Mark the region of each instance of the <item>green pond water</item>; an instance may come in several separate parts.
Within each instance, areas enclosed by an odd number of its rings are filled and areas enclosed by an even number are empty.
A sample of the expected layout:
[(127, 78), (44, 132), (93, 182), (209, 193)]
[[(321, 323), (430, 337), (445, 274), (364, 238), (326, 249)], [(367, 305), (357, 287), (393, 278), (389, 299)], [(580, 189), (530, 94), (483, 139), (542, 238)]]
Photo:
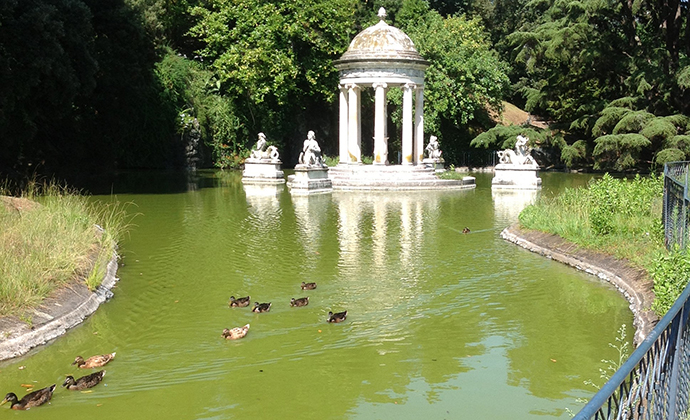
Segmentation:
[[(632, 319), (627, 302), (609, 285), (592, 276), (531, 253), (499, 238), (500, 230), (516, 221), (519, 211), (534, 198), (535, 194), (491, 194), (491, 174), (477, 174), (477, 189), (466, 191), (371, 193), (340, 192), (308, 197), (292, 197), (287, 190), (244, 188), (237, 172), (208, 171), (190, 175), (139, 173), (123, 175), (105, 187), (136, 214), (130, 234), (121, 245), (122, 264), (114, 297), (80, 326), (26, 356), (0, 363), (0, 393), (25, 394), (21, 384), (49, 385), (59, 383), (50, 405), (15, 413), (0, 406), (0, 418), (199, 419), (422, 419), (514, 419), (569, 418), (566, 408), (577, 412), (595, 390), (585, 380), (600, 384), (601, 359), (614, 359), (617, 330), (625, 323), (630, 340)], [(69, 365), (76, 357), (115, 351), (118, 357), (106, 367), (105, 381), (86, 394), (59, 388), (68, 373), (75, 376), (91, 373)], [(587, 183), (591, 176), (543, 173), (544, 195)], [(230, 295), (273, 304), (270, 313), (254, 314), (247, 308), (229, 308)], [(223, 328), (252, 324), (248, 335), (240, 341), (226, 341), (219, 336)], [(325, 322), (330, 311), (348, 310), (347, 320), (339, 325)], [(290, 308), (290, 298), (310, 297), (307, 307)], [(300, 282), (318, 282), (317, 290), (300, 291)], [(93, 199), (109, 201), (109, 195), (95, 195)], [(466, 225), (472, 233), (461, 234)]]

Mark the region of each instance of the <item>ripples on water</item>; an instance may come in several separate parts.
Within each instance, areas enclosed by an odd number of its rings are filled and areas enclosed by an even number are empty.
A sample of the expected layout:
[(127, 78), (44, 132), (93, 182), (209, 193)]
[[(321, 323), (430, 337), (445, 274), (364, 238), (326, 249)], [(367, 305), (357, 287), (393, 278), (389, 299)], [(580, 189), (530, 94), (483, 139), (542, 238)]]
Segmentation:
[[(36, 416), (80, 415), (104, 418), (232, 418), (416, 418), (420, 416), (479, 419), (556, 417), (567, 418), (564, 407), (579, 408), (575, 398), (592, 394), (581, 382), (598, 379), (598, 370), (619, 325), (632, 321), (626, 304), (613, 290), (582, 274), (499, 240), (500, 229), (514, 222), (520, 209), (535, 197), (494, 195), (481, 175), (477, 191), (382, 193), (339, 193), (292, 198), (285, 189), (243, 188), (236, 174), (211, 173), (201, 188), (176, 193), (119, 195), (121, 201), (135, 201), (139, 216), (129, 239), (122, 244), (123, 262), (115, 297), (78, 329), (27, 358), (0, 364), (2, 390), (18, 392), (18, 384), (31, 380), (62, 381), (75, 355), (117, 351), (118, 357), (108, 368), (105, 384), (90, 394), (57, 392), (51, 407), (34, 410)], [(254, 314), (247, 308), (228, 308), (229, 297), (250, 294), (253, 301), (274, 303), (270, 313)], [(223, 328), (251, 324), (249, 335), (240, 341), (225, 341), (219, 336)], [(327, 311), (349, 310), (344, 324), (326, 324)], [(291, 309), (290, 298), (310, 296), (309, 306)], [(300, 282), (318, 282), (317, 290), (301, 291)], [(472, 233), (461, 234), (466, 225)]]

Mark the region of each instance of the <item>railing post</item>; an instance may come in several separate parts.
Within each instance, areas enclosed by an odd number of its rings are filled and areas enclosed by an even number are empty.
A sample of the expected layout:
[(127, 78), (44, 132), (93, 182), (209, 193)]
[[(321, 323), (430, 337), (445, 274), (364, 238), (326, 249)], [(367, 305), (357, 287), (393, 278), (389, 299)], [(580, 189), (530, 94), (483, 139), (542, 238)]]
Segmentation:
[(677, 316), (675, 339), (671, 372), (669, 383), (669, 392), (668, 415), (666, 418), (671, 419), (675, 419), (677, 418), (676, 414), (677, 404), (679, 369), (682, 357), (682, 349), (686, 319), (686, 315), (688, 307), (688, 302), (686, 301), (682, 309)]

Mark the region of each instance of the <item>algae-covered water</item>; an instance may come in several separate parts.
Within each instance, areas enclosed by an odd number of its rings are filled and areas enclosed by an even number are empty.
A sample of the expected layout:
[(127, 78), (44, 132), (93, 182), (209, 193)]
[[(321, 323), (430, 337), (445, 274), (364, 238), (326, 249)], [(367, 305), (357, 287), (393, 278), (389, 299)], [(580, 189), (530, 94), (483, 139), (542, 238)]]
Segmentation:
[[(121, 245), (122, 263), (114, 298), (70, 333), (22, 358), (0, 363), (0, 393), (25, 393), (20, 384), (61, 385), (66, 375), (87, 374), (70, 365), (74, 357), (117, 351), (117, 358), (107, 366), (105, 381), (87, 393), (57, 389), (50, 404), (17, 414), (0, 407), (0, 417), (129, 419), (422, 419), (516, 419), (569, 418), (566, 408), (577, 411), (595, 390), (583, 381), (600, 382), (601, 360), (617, 357), (609, 343), (615, 343), (619, 326), (633, 324), (627, 302), (611, 287), (596, 278), (524, 250), (499, 238), (499, 231), (516, 221), (519, 210), (534, 199), (535, 194), (491, 194), (491, 175), (477, 174), (478, 188), (470, 191), (370, 193), (340, 192), (308, 197), (292, 197), (285, 188), (244, 188), (237, 172), (208, 171), (191, 175), (144, 173), (124, 174), (105, 187), (136, 214), (130, 234)], [(588, 182), (588, 175), (542, 174), (545, 195)], [(256, 315), (247, 308), (229, 308), (229, 296), (251, 295), (253, 301), (272, 302), (271, 312)], [(228, 342), (220, 337), (223, 328), (251, 324), (247, 337)], [(327, 312), (348, 310), (346, 322), (326, 324)], [(310, 296), (309, 306), (290, 308), (290, 298)], [(301, 291), (300, 282), (318, 282), (317, 290)], [(110, 200), (110, 195), (94, 196), (96, 200)]]

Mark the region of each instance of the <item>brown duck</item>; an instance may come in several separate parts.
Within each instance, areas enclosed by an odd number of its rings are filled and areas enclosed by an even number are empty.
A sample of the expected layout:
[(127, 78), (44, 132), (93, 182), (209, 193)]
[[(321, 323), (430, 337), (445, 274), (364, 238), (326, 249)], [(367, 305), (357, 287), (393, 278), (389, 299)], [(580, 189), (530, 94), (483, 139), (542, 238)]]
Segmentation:
[(271, 306), (271, 302), (265, 303), (263, 303), (255, 302), (253, 309), (252, 307), (252, 312), (262, 313), (263, 312), (267, 312), (270, 310)]
[(114, 358), (116, 354), (114, 351), (113, 353), (93, 356), (85, 360), (81, 356), (77, 356), (72, 364), (84, 369), (100, 367), (104, 366)]
[(298, 307), (307, 306), (309, 303), (309, 297), (305, 297), (301, 298), (297, 298), (299, 299), (292, 298), (290, 304), (291, 307)]
[(105, 375), (106, 371), (102, 370), (79, 378), (75, 380), (73, 376), (69, 375), (66, 378), (62, 386), (70, 390), (82, 390), (94, 387), (100, 383)]
[(244, 307), (249, 306), (250, 302), (250, 296), (242, 297), (236, 299), (233, 295), (230, 297), (229, 306), (232, 307)]
[(304, 290), (311, 290), (316, 289), (317, 285), (315, 282), (308, 283), (302, 282), (301, 285), (301, 289)]
[(327, 322), (332, 323), (337, 323), (341, 322), (345, 320), (347, 316), (347, 311), (340, 312), (338, 313), (334, 313), (329, 311), (328, 316)]
[(241, 327), (236, 327), (231, 329), (225, 328), (222, 333), (222, 337), (230, 340), (239, 339), (245, 337), (250, 327), (250, 324), (246, 324), (245, 326)]
[(57, 384), (53, 384), (51, 386), (26, 394), (20, 401), (14, 393), (8, 393), (0, 404), (2, 405), (8, 402), (11, 404), (10, 408), (16, 410), (24, 410), (39, 406), (49, 401), (52, 397), (53, 392)]

